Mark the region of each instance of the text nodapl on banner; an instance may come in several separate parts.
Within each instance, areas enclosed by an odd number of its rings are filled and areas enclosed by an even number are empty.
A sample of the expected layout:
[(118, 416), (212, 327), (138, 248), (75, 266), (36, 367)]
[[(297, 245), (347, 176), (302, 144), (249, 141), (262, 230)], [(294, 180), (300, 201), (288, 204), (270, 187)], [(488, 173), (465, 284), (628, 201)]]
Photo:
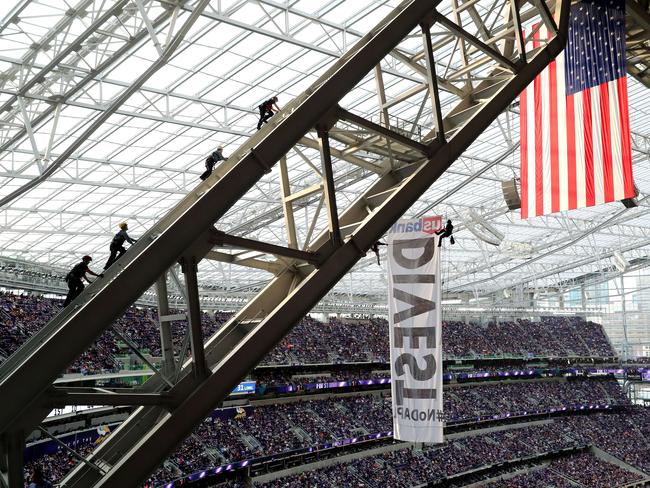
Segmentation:
[(436, 216), (410, 220), (402, 220), (393, 225), (388, 234), (388, 244), (390, 349), (394, 437), (399, 440), (415, 442), (443, 443), (442, 362), (439, 272), (440, 260), (436, 231), (442, 227), (442, 217)]

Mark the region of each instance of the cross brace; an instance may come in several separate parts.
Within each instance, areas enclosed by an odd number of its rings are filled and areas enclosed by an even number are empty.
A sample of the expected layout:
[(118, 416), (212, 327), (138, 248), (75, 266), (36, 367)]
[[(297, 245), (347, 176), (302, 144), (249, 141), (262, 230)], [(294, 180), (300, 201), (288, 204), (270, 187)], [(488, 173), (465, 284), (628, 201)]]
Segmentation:
[[(563, 48), (566, 33), (569, 1), (561, 2), (559, 33), (504, 81), (468, 118), (454, 127), (453, 137), (428, 143), (428, 156), (409, 166), (388, 171), (342, 213), (334, 212), (338, 227), (358, 223), (347, 238), (333, 246), (329, 230), (314, 240), (302, 258), (319, 256), (318, 267), (299, 272), (295, 267), (286, 267), (204, 345), (197, 324), (197, 299), (190, 311), (190, 322), (197, 333), (192, 342), (193, 353), (206, 354), (197, 364), (186, 360), (177, 382), (167, 390), (172, 397), (182, 399), (176, 406), (151, 405), (141, 407), (89, 457), (94, 464), (111, 467), (104, 475), (80, 465), (62, 481), (66, 487), (124, 487), (140, 483), (216, 404), (228, 395), (245, 374), (362, 258), (375, 241), (417, 201), (491, 122)], [(26, 431), (43, 418), (42, 402), (55, 377), (129, 306), (180, 258), (192, 267), (213, 249), (215, 233), (213, 225), (310, 130), (331, 115), (341, 98), (364, 78), (392, 49), (434, 12), (437, 3), (426, 0), (407, 0), (391, 11), (385, 19), (318, 79), (307, 91), (288, 104), (266, 126), (230, 156), (228, 170), (203, 182), (154, 226), (100, 279), (91, 284), (86, 291), (0, 366), (0, 397), (13, 399), (0, 412), (0, 432)], [(142, 391), (156, 394), (166, 389), (162, 375), (156, 374), (144, 386)], [(188, 292), (195, 290), (195, 275), (189, 275)]]

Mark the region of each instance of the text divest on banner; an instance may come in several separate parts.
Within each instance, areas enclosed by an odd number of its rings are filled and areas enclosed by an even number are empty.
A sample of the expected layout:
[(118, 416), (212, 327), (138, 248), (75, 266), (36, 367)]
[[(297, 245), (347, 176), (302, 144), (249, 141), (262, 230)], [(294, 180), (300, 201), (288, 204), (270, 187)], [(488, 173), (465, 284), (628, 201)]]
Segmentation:
[(434, 233), (442, 227), (442, 217), (436, 216), (410, 220), (400, 220), (390, 228), (388, 237), (389, 303), (389, 323), (393, 419), (393, 434), (395, 439), (412, 442), (442, 443), (444, 419), (442, 396), (442, 340), (440, 274), (440, 254), (437, 245), (439, 237)]

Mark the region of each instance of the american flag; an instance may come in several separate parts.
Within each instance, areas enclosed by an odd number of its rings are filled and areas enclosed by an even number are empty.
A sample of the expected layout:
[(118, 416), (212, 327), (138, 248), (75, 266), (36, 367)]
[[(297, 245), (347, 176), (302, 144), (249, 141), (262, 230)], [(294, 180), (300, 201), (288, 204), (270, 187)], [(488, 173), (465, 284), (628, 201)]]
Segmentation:
[[(623, 0), (584, 0), (571, 7), (568, 40), (565, 50), (523, 91), (520, 97), (521, 170), (521, 219), (634, 197), (625, 59), (625, 17)], [(552, 35), (544, 26), (532, 26), (529, 47), (538, 48)]]

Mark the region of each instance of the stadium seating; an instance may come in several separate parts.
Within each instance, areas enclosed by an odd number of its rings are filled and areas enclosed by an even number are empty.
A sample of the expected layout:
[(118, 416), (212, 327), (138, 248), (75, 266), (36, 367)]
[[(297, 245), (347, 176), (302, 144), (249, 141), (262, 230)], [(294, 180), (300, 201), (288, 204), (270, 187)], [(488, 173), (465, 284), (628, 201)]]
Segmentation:
[[(261, 488), (282, 488), (290, 486), (297, 488), (352, 486), (416, 486), (483, 467), (574, 447), (584, 447), (591, 444), (589, 428), (596, 429), (603, 444), (593, 443), (597, 446), (620, 444), (628, 451), (638, 449), (639, 445), (625, 443), (618, 430), (613, 432), (597, 427), (604, 418), (609, 425), (615, 424), (622, 429), (629, 427), (626, 415), (611, 414), (586, 417), (584, 423), (576, 425), (569, 419), (561, 419), (550, 423), (465, 437), (448, 442), (444, 446), (430, 448), (420, 451), (407, 448), (364, 458), (255, 485)], [(485, 484), (491, 488), (572, 488), (576, 486), (587, 486), (591, 488), (614, 488), (644, 478), (634, 473), (602, 460), (589, 453), (559, 457), (546, 468), (534, 470), (507, 480)], [(641, 435), (633, 438), (644, 446), (648, 444), (649, 438)], [(636, 413), (650, 419), (647, 412)], [(444, 486), (455, 486), (449, 483)]]
[[(264, 484), (263, 486), (407, 486), (438, 479), (492, 463), (578, 445), (593, 444), (650, 474), (650, 415), (640, 410), (629, 417), (614, 414), (567, 417), (549, 424), (463, 438), (423, 451), (399, 450), (355, 461), (351, 464), (327, 468)], [(283, 456), (297, 449), (327, 445), (343, 439), (393, 430), (389, 396), (360, 394), (252, 407), (230, 414), (222, 412), (204, 420), (147, 483), (153, 487), (208, 467), (269, 456)], [(616, 356), (600, 326), (577, 318), (543, 317), (541, 324), (527, 321), (475, 324), (445, 322), (442, 330), (446, 358), (584, 358)], [(597, 406), (628, 408), (629, 402), (614, 380), (535, 380), (453, 385), (445, 389), (444, 406), (449, 425), (563, 410), (582, 411)], [(388, 359), (388, 323), (379, 318), (351, 321), (332, 319), (324, 324), (308, 316), (264, 359), (264, 365), (292, 364), (297, 365), (369, 362), (386, 363)], [(0, 359), (12, 353), (60, 310), (60, 301), (31, 295), (0, 294)], [(513, 478), (507, 483), (542, 483), (569, 474), (577, 480), (589, 480), (591, 475), (607, 481), (617, 476), (626, 481), (635, 477), (595, 458), (567, 458), (548, 469), (539, 469)], [(131, 307), (115, 323), (120, 332), (153, 357), (161, 355), (156, 309)], [(124, 369), (118, 358), (128, 350), (118, 336), (108, 330), (69, 370), (87, 374)], [(26, 470), (38, 465), (50, 480), (58, 481), (79, 461), (63, 450), (29, 462)], [(309, 381), (341, 381), (382, 376), (386, 373), (345, 369), (309, 376)], [(204, 336), (212, 335), (230, 316), (226, 313), (202, 313)], [(289, 374), (270, 369), (257, 371), (258, 382), (272, 385), (294, 380)], [(186, 322), (172, 322), (172, 337), (178, 351), (184, 337)], [(245, 486), (236, 480), (220, 484), (223, 488)], [(75, 446), (82, 454), (91, 450), (93, 445)]]
[[(233, 411), (230, 418), (225, 415), (207, 418), (168, 460), (182, 475), (216, 465), (290, 452), (296, 449), (319, 445), (364, 434), (392, 431), (391, 403), (389, 397), (373, 395), (356, 395), (278, 404), (248, 408), (245, 414)], [(548, 380), (459, 386), (448, 389), (444, 397), (445, 409), (451, 422), (475, 422), (479, 415), (486, 418), (497, 416), (530, 414), (539, 411), (560, 410), (565, 407), (578, 410), (595, 405), (624, 406), (630, 404), (614, 380), (594, 380), (562, 381)], [(61, 460), (49, 456), (46, 462), (36, 461), (53, 479), (58, 479), (70, 461), (69, 454), (61, 452)], [(541, 442), (539, 448), (562, 448), (552, 445), (552, 437), (536, 437), (527, 443)], [(155, 473), (154, 480), (169, 479), (169, 468), (164, 468), (163, 472)], [(499, 440), (505, 447), (508, 437)], [(610, 429), (616, 436), (620, 431)], [(57, 467), (49, 472), (48, 466)], [(486, 447), (487, 456), (492, 455)]]
[[(444, 322), (443, 327), (443, 345), (445, 358), (516, 357), (524, 358), (545, 357), (612, 357), (616, 356), (600, 325), (573, 317), (544, 317), (541, 323), (527, 321), (490, 323), (485, 326), (460, 322)], [(307, 316), (265, 359), (261, 364), (300, 364), (372, 362), (384, 363), (388, 361), (388, 323), (382, 319), (347, 322), (333, 318), (327, 323), (321, 323)], [(0, 295), (0, 357), (9, 355), (53, 317), (61, 307), (60, 301), (31, 295), (16, 295), (4, 293)], [(156, 309), (130, 307), (115, 325), (143, 351), (157, 358), (161, 353)], [(116, 371), (125, 367), (115, 356), (129, 351), (111, 331), (106, 331), (88, 351), (71, 366), (70, 372), (95, 373)], [(229, 313), (202, 313), (203, 332), (205, 337), (211, 336), (229, 317)], [(186, 329), (186, 322), (172, 322), (172, 336), (178, 352)]]
[(621, 468), (613, 464), (600, 459), (589, 453), (582, 454), (569, 456), (554, 460), (549, 466), (538, 469), (504, 480), (492, 482), (485, 485), (486, 488), (545, 488), (551, 486), (559, 488), (573, 488), (577, 485), (570, 482), (581, 483), (576, 486), (587, 486), (591, 488), (616, 488), (644, 478), (630, 471)]

